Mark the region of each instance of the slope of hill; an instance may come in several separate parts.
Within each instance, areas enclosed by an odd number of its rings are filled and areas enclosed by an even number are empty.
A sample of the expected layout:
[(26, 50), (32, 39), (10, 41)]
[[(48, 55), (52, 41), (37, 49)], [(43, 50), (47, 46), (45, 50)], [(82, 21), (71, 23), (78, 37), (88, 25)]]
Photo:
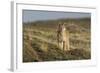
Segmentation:
[[(68, 60), (75, 60), (90, 59), (91, 57), (91, 49), (90, 44), (91, 46), (91, 40), (90, 35), (91, 37), (90, 27), (91, 29), (90, 25), (91, 20), (89, 18), (85, 18), (83, 19), (63, 19), (53, 20), (43, 21), (39, 21), (33, 22), (23, 23), (23, 62), (26, 62), (45, 61)], [(72, 50), (65, 52), (61, 50), (57, 46), (57, 40), (56, 38), (57, 26), (59, 22), (62, 23), (66, 23), (66, 28), (68, 32), (69, 30), (70, 36), (69, 34), (70, 40), (69, 38), (70, 42), (70, 49)], [(32, 39), (31, 43), (28, 43), (31, 41), (28, 41), (28, 36), (27, 38), (28, 33), (30, 33), (31, 31)]]

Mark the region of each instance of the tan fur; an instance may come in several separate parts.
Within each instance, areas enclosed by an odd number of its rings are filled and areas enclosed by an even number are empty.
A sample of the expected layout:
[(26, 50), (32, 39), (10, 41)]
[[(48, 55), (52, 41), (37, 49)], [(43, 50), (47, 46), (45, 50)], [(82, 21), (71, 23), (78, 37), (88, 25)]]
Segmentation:
[(58, 36), (57, 34), (58, 39), (57, 37), (58, 41), (58, 46), (64, 51), (70, 50), (69, 49), (69, 33), (66, 29), (65, 25), (63, 24), (59, 24), (61, 25), (57, 25), (60, 27), (58, 28), (59, 32), (57, 32)]

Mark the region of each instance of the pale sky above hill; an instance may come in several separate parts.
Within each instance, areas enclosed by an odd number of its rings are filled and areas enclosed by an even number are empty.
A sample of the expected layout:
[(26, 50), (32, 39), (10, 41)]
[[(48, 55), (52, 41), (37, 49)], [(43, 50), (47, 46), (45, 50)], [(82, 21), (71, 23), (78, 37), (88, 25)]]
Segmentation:
[(23, 22), (30, 22), (34, 21), (38, 21), (42, 20), (40, 21), (45, 20), (53, 20), (54, 18), (54, 20), (58, 19), (67, 18), (90, 18), (91, 16), (91, 14), (90, 13), (86, 13), (72, 12), (62, 12), (48, 11), (43, 11), (29, 10), (23, 10), (23, 14), (22, 18)]

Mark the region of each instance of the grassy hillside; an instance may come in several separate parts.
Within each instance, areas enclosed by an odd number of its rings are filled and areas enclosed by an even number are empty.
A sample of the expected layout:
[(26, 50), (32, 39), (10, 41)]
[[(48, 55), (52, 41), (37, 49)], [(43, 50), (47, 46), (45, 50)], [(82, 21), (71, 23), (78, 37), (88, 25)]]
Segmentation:
[[(33, 22), (23, 23), (23, 62), (35, 62), (40, 61), (38, 62), (43, 61), (50, 61), (67, 60), (77, 60), (90, 59), (91, 57), (91, 46), (90, 48), (91, 41), (91, 37), (90, 39), (91, 34), (89, 33), (91, 33), (90, 28), (91, 28), (90, 26), (91, 22), (89, 18), (86, 18), (82, 19), (63, 19), (53, 20), (43, 21), (39, 21)], [(70, 48), (71, 50), (66, 52), (61, 50), (61, 49), (57, 47), (57, 39), (56, 39), (57, 26), (59, 22), (64, 23), (66, 23), (66, 26), (65, 24), (67, 31), (65, 32), (69, 31), (70, 35), (69, 34), (70, 40), (69, 38), (70, 42)], [(31, 31), (32, 41), (30, 41), (28, 40), (28, 36), (27, 36)]]

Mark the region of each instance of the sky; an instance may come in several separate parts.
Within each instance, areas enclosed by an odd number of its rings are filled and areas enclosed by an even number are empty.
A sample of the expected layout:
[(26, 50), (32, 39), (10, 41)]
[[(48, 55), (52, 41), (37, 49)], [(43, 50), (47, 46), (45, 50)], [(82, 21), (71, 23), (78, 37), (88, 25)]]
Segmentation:
[(62, 12), (50, 11), (46, 11), (32, 10), (23, 10), (23, 12), (22, 16), (23, 14), (22, 18), (23, 22), (32, 22), (36, 21), (49, 20), (54, 20), (64, 18), (90, 18), (91, 16), (91, 14), (90, 13), (86, 13), (72, 12)]

